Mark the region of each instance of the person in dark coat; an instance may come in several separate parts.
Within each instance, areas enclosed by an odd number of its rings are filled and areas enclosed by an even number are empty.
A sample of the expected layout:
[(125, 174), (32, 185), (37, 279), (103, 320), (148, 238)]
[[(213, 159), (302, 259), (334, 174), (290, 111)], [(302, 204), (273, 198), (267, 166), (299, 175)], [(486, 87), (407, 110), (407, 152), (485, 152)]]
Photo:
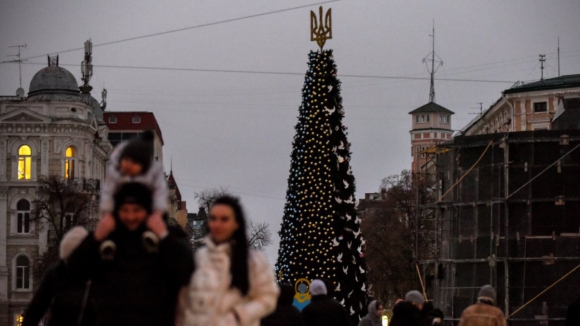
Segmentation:
[(566, 321), (566, 326), (576, 325), (580, 325), (580, 297), (576, 300), (568, 307)]
[(358, 326), (382, 326), (382, 318), (381, 320), (383, 310), (383, 306), (378, 300), (372, 300), (368, 306), (368, 312), (366, 316), (358, 322)]
[(277, 302), (277, 306), (275, 312), (264, 318), (261, 323), (262, 326), (304, 326), (301, 312), (293, 305), (294, 291), (294, 287), (289, 284), (279, 284), (280, 290), (280, 295)]
[[(120, 188), (115, 197), (114, 223), (106, 219), (101, 220), (92, 234), (91, 232), (73, 253), (69, 260), (71, 271), (92, 279), (91, 297), (95, 299), (96, 319), (96, 326), (117, 326), (136, 325), (145, 326), (173, 326), (179, 289), (187, 284), (193, 271), (193, 256), (185, 234), (179, 227), (168, 226), (161, 220), (148, 218), (151, 214), (152, 206), (151, 191), (140, 183), (126, 183)], [(142, 240), (142, 234), (149, 229), (159, 238), (158, 252), (149, 252)], [(98, 250), (105, 240), (111, 240), (116, 244), (113, 251), (109, 246), (107, 252)]]
[(339, 303), (327, 296), (327, 290), (323, 281), (317, 279), (312, 282), (310, 286), (310, 292), (312, 296), (311, 303), (302, 310), (302, 314), (305, 326), (350, 326), (350, 317), (344, 307)]
[(94, 318), (94, 306), (88, 299), (88, 293), (90, 289), (90, 283), (85, 279), (80, 278), (70, 273), (67, 264), (67, 260), (71, 253), (87, 235), (88, 233), (83, 227), (75, 227), (65, 234), (61, 242), (59, 250), (59, 255), (60, 261), (56, 264), (52, 266), (46, 271), (40, 284), (31, 301), (25, 311), (22, 326), (37, 326), (45, 315), (47, 311), (50, 311), (50, 317), (46, 325), (50, 326), (65, 325), (73, 325), (92, 326)]
[(388, 326), (422, 326), (441, 325), (443, 318), (443, 314), (441, 310), (434, 308), (431, 302), (425, 302), (425, 297), (418, 291), (414, 290), (408, 292), (405, 296), (404, 301), (397, 303), (393, 309), (393, 316)]

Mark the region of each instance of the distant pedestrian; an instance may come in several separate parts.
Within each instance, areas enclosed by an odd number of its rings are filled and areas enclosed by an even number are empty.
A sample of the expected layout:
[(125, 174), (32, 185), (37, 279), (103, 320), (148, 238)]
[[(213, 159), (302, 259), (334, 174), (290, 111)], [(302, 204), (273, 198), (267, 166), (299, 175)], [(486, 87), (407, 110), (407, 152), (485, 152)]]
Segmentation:
[(60, 243), (59, 254), (60, 261), (47, 270), (44, 275), (41, 283), (25, 311), (24, 315), (23, 326), (37, 326), (44, 316), (47, 311), (50, 311), (50, 317), (45, 325), (49, 326), (72, 325), (81, 325), (83, 326), (94, 325), (94, 306), (88, 297), (90, 289), (90, 284), (87, 280), (70, 273), (67, 265), (67, 261), (71, 253), (87, 235), (88, 233), (83, 227), (75, 227), (66, 233)]
[[(182, 286), (186, 285), (193, 270), (193, 255), (185, 232), (179, 226), (169, 226), (162, 220), (153, 220), (149, 218), (152, 210), (152, 195), (150, 189), (139, 183), (127, 183), (122, 185), (115, 195), (114, 224), (104, 218), (100, 220), (95, 230), (87, 236), (69, 258), (69, 264), (72, 272), (92, 280), (90, 297), (95, 299), (96, 326), (125, 326), (129, 325), (150, 326), (173, 326), (178, 294)], [(142, 240), (142, 234), (148, 230), (152, 231), (159, 240), (158, 250), (151, 252)], [(99, 248), (108, 239), (116, 244), (116, 249), (113, 255), (103, 255)]]
[(270, 267), (263, 253), (249, 248), (246, 233), (246, 219), (238, 199), (228, 196), (224, 196), (215, 200), (210, 210), (208, 226), (209, 234), (205, 239), (205, 246), (197, 250), (195, 254), (195, 263), (196, 269), (190, 280), (188, 288), (181, 292), (176, 325), (191, 326), (258, 326), (262, 318), (274, 311), (279, 293), (273, 271)]
[(468, 307), (463, 312), (458, 326), (506, 326), (506, 320), (502, 311), (494, 306), (496, 302), (496, 290), (490, 285), (484, 285), (480, 290), (478, 294), (477, 303)]
[(372, 300), (368, 306), (368, 312), (366, 316), (359, 322), (358, 326), (382, 326), (382, 318), (381, 320), (383, 309), (383, 305), (376, 300)]
[(278, 299), (276, 310), (271, 314), (264, 318), (261, 323), (262, 326), (304, 326), (301, 312), (293, 304), (293, 300), (295, 293), (294, 287), (289, 284), (279, 284), (280, 290), (280, 295)]
[(421, 311), (425, 302), (424, 296), (419, 292), (414, 290), (408, 292), (405, 296), (404, 300), (396, 304), (393, 309), (393, 315), (391, 320), (389, 326), (424, 326), (424, 324)]
[(350, 318), (345, 308), (335, 300), (328, 297), (327, 294), (327, 289), (324, 282), (319, 279), (315, 279), (310, 286), (310, 292), (312, 296), (311, 303), (302, 310), (303, 319), (306, 326), (350, 326)]

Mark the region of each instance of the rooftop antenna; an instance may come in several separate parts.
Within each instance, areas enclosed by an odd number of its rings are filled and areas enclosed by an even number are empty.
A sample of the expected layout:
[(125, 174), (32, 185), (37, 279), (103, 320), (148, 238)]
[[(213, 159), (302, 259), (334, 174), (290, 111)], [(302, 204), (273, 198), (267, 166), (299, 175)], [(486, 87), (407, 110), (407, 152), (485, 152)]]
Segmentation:
[[(427, 69), (430, 73), (431, 76), (430, 81), (430, 87), (429, 102), (435, 102), (434, 76), (439, 67), (443, 65), (443, 61), (440, 58), (435, 52), (435, 35), (434, 20), (433, 23), (433, 27), (432, 32), (429, 36), (433, 38), (432, 43), (432, 52), (428, 54), (425, 58), (422, 59), (422, 62), (426, 63)], [(431, 67), (429, 70), (429, 63), (431, 63)], [(437, 63), (437, 66), (434, 65)]]
[(88, 94), (92, 89), (92, 88), (89, 84), (91, 78), (93, 73), (92, 56), (92, 42), (90, 38), (89, 40), (85, 41), (84, 46), (85, 55), (84, 56), (84, 60), (81, 64), (81, 71), (83, 84), (80, 88), (82, 93)]
[(560, 53), (559, 40), (559, 36), (558, 39), (558, 46), (557, 50), (558, 58), (558, 77), (560, 77)]
[[(478, 102), (477, 104), (479, 104), (479, 113), (468, 113), (471, 115), (478, 115), (480, 118), (482, 115), (482, 111), (483, 113), (482, 106), (482, 102)], [(471, 108), (474, 109), (478, 109), (476, 108)]]
[(22, 44), (24, 45), (9, 46), (9, 48), (17, 48), (19, 52), (15, 55), (9, 55), (9, 57), (16, 57), (17, 59), (10, 62), (17, 62), (19, 67), (19, 88), (17, 91), (17, 95), (21, 96), (20, 93), (24, 94), (24, 90), (22, 88), (22, 84), (21, 67), (21, 63), (26, 60), (21, 60), (21, 48), (26, 48), (28, 44)]
[(103, 110), (103, 112), (106, 108), (107, 104), (107, 90), (103, 85), (103, 89), (101, 94), (102, 96), (101, 107)]
[(547, 60), (545, 59), (546, 55), (544, 54), (540, 54), (539, 56), (539, 60), (541, 64), (541, 81), (545, 80), (544, 79), (543, 74), (544, 66), (544, 62)]

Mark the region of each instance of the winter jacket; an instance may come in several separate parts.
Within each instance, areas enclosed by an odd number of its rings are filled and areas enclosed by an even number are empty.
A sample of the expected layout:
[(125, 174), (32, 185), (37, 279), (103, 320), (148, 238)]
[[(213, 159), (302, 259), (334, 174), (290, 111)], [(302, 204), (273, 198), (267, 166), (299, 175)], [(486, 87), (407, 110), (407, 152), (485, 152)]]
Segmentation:
[[(196, 326), (258, 326), (262, 318), (274, 311), (279, 292), (274, 276), (274, 272), (269, 266), (265, 257), (260, 251), (248, 250), (248, 262), (249, 292), (244, 296), (238, 289), (230, 287), (231, 283), (230, 262), (231, 248), (229, 243), (215, 244), (208, 235), (205, 239), (205, 246), (195, 252), (196, 271), (191, 277), (187, 291), (181, 292), (177, 320), (177, 325)], [(236, 320), (236, 315), (239, 319), (239, 324)]]
[(425, 322), (424, 323), (423, 317), (420, 310), (416, 306), (409, 302), (404, 301), (395, 305), (393, 309), (393, 315), (391, 320), (388, 326), (424, 326)]
[(107, 170), (107, 175), (103, 186), (101, 192), (100, 202), (99, 206), (100, 212), (112, 213), (114, 209), (114, 195), (123, 183), (134, 182), (139, 183), (149, 188), (152, 192), (153, 211), (166, 212), (168, 208), (168, 199), (169, 195), (167, 182), (165, 176), (162, 164), (157, 161), (152, 162), (145, 174), (134, 177), (122, 176), (120, 170), (120, 157), (124, 149), (128, 145), (128, 140), (119, 144), (110, 155), (110, 164)]
[(303, 319), (306, 326), (350, 326), (350, 317), (345, 309), (341, 304), (325, 295), (312, 296), (311, 303), (302, 310)]
[(470, 306), (463, 311), (459, 324), (459, 326), (506, 326), (506, 321), (504, 315), (500, 309), (494, 306), (484, 303), (477, 303)]
[(377, 315), (377, 302), (378, 301), (374, 300), (368, 305), (368, 312), (366, 316), (359, 322), (358, 326), (382, 326), (382, 322), (381, 317)]
[(262, 326), (304, 326), (304, 324), (301, 313), (293, 304), (294, 293), (294, 286), (287, 284), (282, 284), (280, 287), (280, 294), (276, 309), (273, 313), (264, 318), (261, 323)]
[(93, 234), (89, 235), (72, 254), (68, 263), (72, 272), (92, 279), (91, 297), (95, 300), (96, 326), (124, 326), (128, 325), (153, 326), (174, 325), (174, 315), (179, 289), (186, 284), (193, 270), (193, 256), (185, 234), (179, 227), (168, 226), (168, 234), (159, 241), (158, 253), (148, 253), (143, 245), (141, 236), (145, 229), (143, 225), (134, 231), (128, 231), (119, 221), (116, 230), (107, 238), (116, 244), (116, 252), (113, 260), (102, 260), (99, 251), (100, 242), (96, 241)]
[[(41, 283), (25, 311), (24, 315), (23, 326), (37, 326), (44, 316), (46, 311), (50, 308), (50, 318), (47, 326), (76, 325), (90, 326), (94, 325), (94, 303), (88, 299), (85, 303), (84, 297), (90, 289), (89, 283), (85, 280), (77, 278), (69, 274), (66, 266), (62, 261), (46, 270)], [(82, 319), (80, 316), (82, 311)]]

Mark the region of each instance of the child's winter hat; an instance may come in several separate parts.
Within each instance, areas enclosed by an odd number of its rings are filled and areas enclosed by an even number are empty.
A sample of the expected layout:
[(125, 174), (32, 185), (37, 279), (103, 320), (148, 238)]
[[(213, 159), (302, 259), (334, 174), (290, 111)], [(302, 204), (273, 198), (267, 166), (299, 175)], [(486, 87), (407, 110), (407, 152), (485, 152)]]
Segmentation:
[(425, 303), (425, 299), (423, 295), (419, 291), (415, 290), (414, 290), (407, 292), (407, 294), (405, 296), (405, 301), (410, 302), (416, 304), (421, 304)]
[(141, 165), (143, 174), (147, 172), (153, 160), (154, 152), (153, 147), (154, 135), (152, 131), (148, 130), (143, 133), (137, 138), (130, 140), (123, 150), (120, 156), (120, 160), (127, 158)]
[(494, 304), (496, 303), (496, 292), (494, 288), (490, 285), (484, 285), (480, 290), (478, 294), (478, 301), (484, 300), (489, 301), (491, 301), (493, 305)]
[(84, 228), (80, 226), (77, 226), (70, 229), (64, 236), (61, 241), (59, 249), (59, 256), (61, 259), (66, 261), (79, 244), (85, 239), (89, 232)]
[(136, 204), (142, 207), (151, 215), (152, 209), (152, 193), (150, 189), (141, 183), (130, 182), (122, 185), (117, 192), (114, 197), (115, 207), (114, 211), (116, 216), (122, 205), (129, 203), (132, 204)]
[(310, 285), (310, 293), (312, 296), (323, 295), (327, 295), (327, 290), (326, 286), (323, 281), (319, 279), (315, 279)]

